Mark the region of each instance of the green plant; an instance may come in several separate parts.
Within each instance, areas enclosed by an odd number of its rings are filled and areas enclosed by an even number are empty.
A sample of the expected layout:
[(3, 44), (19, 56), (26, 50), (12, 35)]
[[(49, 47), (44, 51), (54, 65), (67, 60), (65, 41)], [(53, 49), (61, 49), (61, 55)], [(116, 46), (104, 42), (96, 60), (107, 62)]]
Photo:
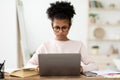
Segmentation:
[(34, 50), (31, 54), (30, 52), (30, 59), (32, 57), (35, 52)]
[(93, 17), (94, 18), (98, 16), (98, 14), (92, 13), (91, 14), (90, 12), (89, 17)]
[(99, 48), (99, 46), (95, 45), (96, 46), (92, 46), (92, 48)]

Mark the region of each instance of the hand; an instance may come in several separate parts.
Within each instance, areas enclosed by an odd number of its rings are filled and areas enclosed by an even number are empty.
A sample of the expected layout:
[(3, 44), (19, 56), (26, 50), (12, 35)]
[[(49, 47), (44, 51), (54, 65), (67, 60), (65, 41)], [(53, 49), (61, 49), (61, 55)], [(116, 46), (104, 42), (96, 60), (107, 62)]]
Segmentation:
[(84, 67), (80, 66), (80, 73), (83, 73), (83, 68)]
[(40, 70), (38, 65), (35, 69), (35, 71), (39, 72)]

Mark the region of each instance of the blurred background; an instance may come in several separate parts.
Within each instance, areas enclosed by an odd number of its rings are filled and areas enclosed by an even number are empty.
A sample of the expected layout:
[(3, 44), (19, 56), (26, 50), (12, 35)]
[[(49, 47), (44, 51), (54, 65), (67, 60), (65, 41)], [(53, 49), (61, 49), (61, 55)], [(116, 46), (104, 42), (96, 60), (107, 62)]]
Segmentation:
[[(57, 1), (57, 0), (42, 0), (44, 1), (36, 0), (0, 0), (0, 38), (0, 62), (2, 62), (6, 59), (6, 68), (10, 68), (23, 67), (31, 57), (42, 42), (50, 39), (54, 38), (54, 35), (51, 28), (51, 23), (49, 19), (47, 17), (46, 11), (49, 6), (50, 3)], [(120, 65), (117, 63), (120, 63), (120, 11), (120, 0), (58, 0), (60, 1), (69, 1), (73, 4), (75, 8), (76, 14), (73, 19), (73, 23), (71, 27), (71, 29), (69, 33), (69, 38), (75, 40), (79, 40), (83, 42), (87, 49), (89, 54), (91, 55), (94, 60), (98, 65), (100, 69), (106, 69), (110, 68), (115, 69), (119, 69)]]

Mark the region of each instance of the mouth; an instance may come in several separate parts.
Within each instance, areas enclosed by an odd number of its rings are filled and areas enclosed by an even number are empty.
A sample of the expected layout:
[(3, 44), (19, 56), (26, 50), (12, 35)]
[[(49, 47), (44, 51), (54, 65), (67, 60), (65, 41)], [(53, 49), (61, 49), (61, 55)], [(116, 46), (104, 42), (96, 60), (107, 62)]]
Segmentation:
[(65, 35), (56, 35), (59, 37), (63, 37)]

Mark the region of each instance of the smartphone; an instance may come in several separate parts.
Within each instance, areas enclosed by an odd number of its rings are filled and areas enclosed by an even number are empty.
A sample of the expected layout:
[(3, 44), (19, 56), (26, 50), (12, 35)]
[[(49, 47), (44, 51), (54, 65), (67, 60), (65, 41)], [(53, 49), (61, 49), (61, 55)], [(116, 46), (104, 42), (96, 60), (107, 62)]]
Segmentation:
[(94, 77), (98, 74), (93, 72), (88, 71), (84, 71), (86, 72), (83, 72), (83, 76), (84, 75), (88, 77)]

